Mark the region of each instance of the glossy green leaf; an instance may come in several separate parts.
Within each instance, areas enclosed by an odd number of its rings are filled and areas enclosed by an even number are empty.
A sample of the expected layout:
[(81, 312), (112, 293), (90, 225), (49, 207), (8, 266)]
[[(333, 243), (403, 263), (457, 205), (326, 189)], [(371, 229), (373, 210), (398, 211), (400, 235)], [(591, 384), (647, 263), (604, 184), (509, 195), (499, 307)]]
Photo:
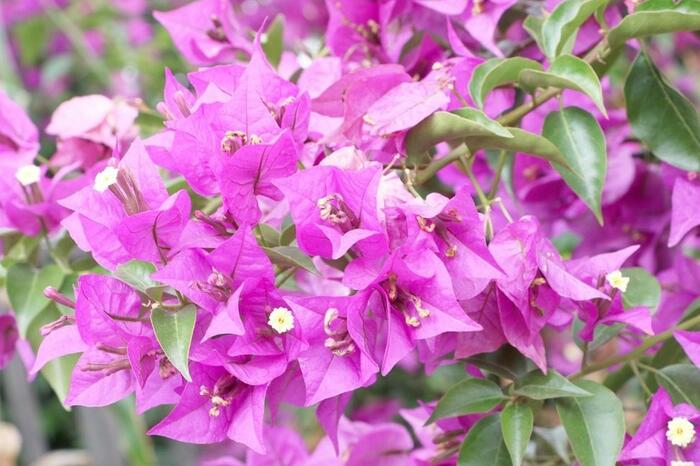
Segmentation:
[(520, 74), (518, 80), (521, 87), (531, 90), (538, 87), (543, 88), (552, 87), (564, 89), (571, 89), (585, 94), (589, 96), (603, 115), (608, 116), (603, 102), (602, 88), (598, 77), (590, 64), (579, 58), (568, 54), (557, 57), (547, 71), (529, 70), (523, 70)]
[(5, 253), (2, 259), (2, 266), (9, 267), (13, 264), (23, 262), (29, 262), (34, 254), (41, 240), (41, 235), (36, 236), (21, 236), (14, 241), (13, 240), (14, 238), (3, 237), (3, 242), (5, 246)]
[(52, 264), (40, 269), (36, 269), (27, 264), (15, 264), (7, 270), (6, 288), (10, 304), (15, 313), (19, 332), (22, 337), (26, 336), (27, 330), (32, 322), (50, 302), (43, 294), (45, 288), (51, 286), (57, 289), (61, 287), (64, 278), (64, 274), (58, 266)]
[(645, 269), (636, 267), (637, 268), (625, 268), (621, 270), (622, 275), (630, 279), (626, 290), (622, 295), (624, 307), (629, 308), (640, 306), (647, 307), (652, 310), (656, 310), (660, 301), (661, 291), (661, 287), (658, 280)]
[(508, 451), (501, 432), (500, 416), (497, 414), (489, 416), (478, 421), (469, 431), (460, 448), (457, 466), (510, 466), (512, 465)]
[(261, 46), (270, 63), (275, 68), (279, 65), (284, 48), (284, 17), (281, 15), (277, 15), (265, 32), (261, 40)]
[(132, 260), (132, 261), (121, 264), (115, 269), (114, 277), (132, 286), (136, 289), (144, 292), (149, 288), (154, 287), (160, 284), (154, 280), (149, 276), (156, 271), (156, 267), (152, 264), (148, 262), (136, 260)]
[(514, 466), (521, 466), (524, 455), (533, 430), (534, 422), (534, 415), (532, 410), (529, 405), (517, 403), (507, 405), (501, 413), (501, 428), (504, 441), (510, 455), (511, 461)]
[(565, 169), (555, 164), (554, 165), (568, 185), (594, 213), (598, 220), (602, 225), (601, 198), (606, 175), (607, 165), (606, 144), (603, 132), (595, 118), (589, 113), (577, 107), (567, 107), (560, 111), (552, 112), (546, 117), (543, 128), (543, 135), (557, 147), (575, 173)]
[(287, 246), (294, 242), (296, 238), (296, 227), (293, 223), (287, 227), (283, 229), (280, 235), (280, 244)]
[(572, 40), (575, 36), (580, 26), (601, 6), (608, 0), (565, 0), (560, 3), (545, 20), (542, 26), (542, 45), (545, 53), (548, 57), (553, 58), (561, 54), (566, 43)]
[(538, 370), (534, 370), (515, 382), (514, 387), (514, 394), (538, 400), (567, 397), (584, 397), (591, 396), (591, 393), (579, 387), (552, 369), (550, 369), (546, 375)]
[(568, 162), (556, 146), (546, 138), (515, 127), (508, 127), (507, 129), (513, 137), (507, 138), (491, 135), (470, 137), (465, 141), (472, 152), (481, 149), (500, 149), (509, 151), (526, 153), (546, 160), (565, 171), (568, 171), (573, 177), (575, 172)]
[(620, 46), (630, 39), (647, 37), (653, 35), (674, 32), (700, 30), (700, 1), (696, 0), (647, 0), (637, 5), (635, 12), (627, 16), (608, 32), (608, 42), (611, 48), (615, 48)]
[(543, 49), (542, 42), (542, 28), (545, 18), (538, 16), (528, 15), (523, 22), (523, 27), (530, 35), (535, 41), (538, 45), (541, 50)]
[(279, 246), (272, 248), (264, 247), (262, 248), (273, 264), (285, 267), (290, 267), (301, 268), (318, 275), (318, 271), (309, 257), (302, 252), (299, 248), (291, 246)]
[(634, 62), (625, 83), (624, 91), (628, 117), (633, 133), (660, 159), (683, 170), (700, 171), (700, 121), (693, 105), (677, 90), (669, 84), (645, 53), (640, 53)]
[(607, 388), (594, 382), (583, 380), (575, 383), (582, 389), (594, 395), (589, 397), (558, 399), (556, 403), (558, 413), (566, 432), (574, 453), (581, 466), (615, 466), (618, 455), (622, 447), (625, 433), (625, 424), (622, 404), (615, 394)]
[(510, 58), (494, 58), (487, 61), (476, 67), (472, 75), (469, 85), (470, 93), (474, 102), (479, 108), (483, 108), (484, 101), (488, 93), (496, 87), (511, 83), (515, 83), (518, 79), (519, 74), (525, 69), (539, 70), (543, 69), (541, 64), (533, 60), (521, 57), (512, 57)]
[(154, 308), (151, 314), (151, 319), (156, 337), (161, 347), (168, 358), (173, 365), (183, 376), (186, 380), (191, 381), (188, 364), (190, 347), (196, 318), (196, 307), (190, 304), (175, 312), (167, 311), (160, 308)]
[(148, 262), (136, 260), (131, 261), (118, 265), (114, 273), (114, 277), (130, 285), (139, 291), (153, 298), (159, 298), (162, 293), (163, 285), (151, 278), (151, 274), (156, 271), (155, 266)]
[(497, 136), (503, 138), (512, 137), (511, 133), (505, 128), (481, 112), (474, 109), (462, 109), (461, 113), (440, 111), (436, 112), (409, 131), (405, 140), (405, 145), (408, 158), (411, 161), (419, 160), (421, 156), (438, 143), (443, 142), (457, 142), (473, 136)]
[(427, 423), (431, 423), (439, 419), (473, 413), (487, 412), (506, 399), (499, 386), (486, 379), (468, 378), (451, 387), (439, 401)]
[(693, 405), (700, 410), (700, 369), (694, 365), (690, 364), (676, 364), (664, 368), (655, 373), (658, 383), (667, 390), (675, 403), (685, 403)]
[(258, 239), (261, 245), (268, 247), (274, 247), (280, 245), (280, 233), (276, 230), (268, 225), (264, 224), (258, 224), (255, 228), (255, 232)]

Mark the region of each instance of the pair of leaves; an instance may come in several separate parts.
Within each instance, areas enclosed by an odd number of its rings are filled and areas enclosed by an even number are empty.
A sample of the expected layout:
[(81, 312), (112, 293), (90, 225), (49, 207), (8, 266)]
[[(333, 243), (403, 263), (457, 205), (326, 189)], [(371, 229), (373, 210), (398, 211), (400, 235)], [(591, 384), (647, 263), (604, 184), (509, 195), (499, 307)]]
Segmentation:
[(484, 101), (488, 93), (495, 88), (503, 85), (515, 83), (527, 91), (532, 92), (538, 87), (543, 88), (552, 87), (564, 89), (571, 89), (588, 95), (593, 101), (601, 112), (606, 115), (600, 82), (596, 73), (588, 63), (577, 57), (566, 54), (556, 58), (546, 72), (540, 63), (529, 59), (519, 57), (491, 59), (478, 66), (473, 73), (469, 86), (471, 96), (478, 107), (483, 109)]
[[(159, 307), (154, 308), (151, 313), (151, 320), (157, 341), (172, 364), (187, 380), (191, 381), (188, 364), (192, 337), (196, 320), (196, 306), (189, 304), (176, 311), (165, 310)], [(134, 260), (118, 266), (114, 274), (116, 278), (126, 283), (155, 300), (160, 300), (162, 296), (163, 286), (151, 278), (151, 274), (156, 270), (154, 265), (147, 262)]]
[(560, 153), (556, 146), (546, 139), (538, 135), (516, 128), (506, 128), (488, 117), (481, 111), (470, 108), (464, 108), (450, 112), (439, 111), (424, 120), (407, 133), (405, 144), (406, 151), (409, 162), (418, 163), (423, 155), (436, 144), (443, 142), (455, 144), (464, 142), (472, 152), (484, 148), (490, 148), (531, 154), (565, 167), (569, 164)]
[(659, 159), (684, 170), (693, 171), (700, 171), (700, 120), (692, 104), (678, 91), (667, 82), (646, 53), (641, 52), (635, 60), (625, 83), (624, 90), (628, 118), (633, 132)]
[(258, 224), (255, 229), (256, 236), (260, 244), (265, 247), (289, 246), (296, 238), (296, 229), (294, 223), (280, 231), (278, 231), (266, 224)]

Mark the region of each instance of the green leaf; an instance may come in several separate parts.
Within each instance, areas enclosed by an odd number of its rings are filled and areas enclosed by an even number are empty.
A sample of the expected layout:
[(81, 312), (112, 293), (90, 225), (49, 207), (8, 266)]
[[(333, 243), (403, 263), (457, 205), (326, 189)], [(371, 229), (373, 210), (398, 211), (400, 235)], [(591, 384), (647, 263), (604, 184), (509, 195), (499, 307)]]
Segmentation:
[(473, 413), (487, 412), (506, 399), (499, 386), (489, 380), (485, 379), (467, 378), (450, 388), (439, 401), (435, 409), (426, 424), (431, 423), (439, 419)]
[(622, 295), (624, 307), (627, 309), (634, 307), (642, 306), (647, 307), (653, 311), (657, 308), (660, 301), (661, 291), (661, 287), (657, 279), (645, 269), (637, 267), (633, 268), (623, 268), (621, 271), (622, 275), (630, 279), (626, 290)]
[(541, 50), (543, 50), (542, 29), (544, 18), (539, 16), (528, 15), (523, 22), (523, 27), (530, 35), (535, 41), (538, 45)]
[(493, 135), (487, 136), (482, 136), (467, 138), (466, 143), (472, 152), (482, 148), (499, 149), (516, 152), (522, 152), (547, 160), (555, 166), (559, 165), (563, 171), (568, 171), (573, 177), (575, 172), (568, 162), (556, 146), (546, 138), (515, 127), (508, 127), (507, 129), (513, 136), (509, 138), (505, 138)]
[(514, 387), (514, 394), (537, 400), (568, 397), (586, 397), (591, 396), (591, 393), (579, 387), (552, 369), (550, 369), (546, 375), (538, 370), (535, 370), (527, 374), (521, 379), (516, 381)]
[(603, 325), (597, 325), (594, 331), (593, 341), (585, 342), (579, 337), (580, 333), (585, 326), (584, 322), (577, 317), (574, 317), (571, 330), (572, 330), (574, 341), (579, 348), (582, 349), (588, 344), (588, 350), (592, 351), (603, 345), (619, 334), (625, 327), (625, 324)]
[(561, 54), (566, 44), (574, 39), (580, 26), (601, 6), (605, 4), (607, 0), (563, 0), (545, 20), (542, 26), (542, 43), (545, 54), (549, 57), (553, 58)]
[(296, 227), (293, 223), (287, 227), (283, 229), (280, 235), (280, 244), (287, 246), (291, 244), (296, 238)]
[(155, 272), (156, 268), (152, 263), (136, 260), (131, 261), (118, 265), (114, 273), (115, 278), (119, 279), (152, 298), (159, 299), (162, 293), (163, 285), (151, 278), (151, 274)]
[(693, 405), (700, 409), (700, 372), (699, 368), (690, 364), (676, 364), (664, 368), (655, 373), (658, 383), (664, 387), (669, 393), (675, 403), (685, 403)]
[(622, 19), (608, 34), (608, 43), (611, 48), (619, 47), (629, 39), (646, 37), (652, 35), (683, 31), (700, 30), (700, 2), (696, 0), (648, 0), (637, 5), (635, 12)]
[(521, 466), (524, 455), (533, 430), (534, 422), (534, 415), (532, 410), (528, 405), (517, 403), (507, 405), (501, 414), (501, 426), (502, 434), (512, 462), (513, 466)]
[(268, 225), (264, 224), (258, 224), (255, 228), (255, 232), (257, 237), (261, 244), (266, 247), (274, 247), (280, 245), (280, 233), (276, 230)]
[(24, 338), (31, 323), (50, 302), (43, 294), (44, 289), (49, 286), (59, 289), (62, 284), (64, 277), (62, 270), (57, 266), (52, 264), (40, 269), (36, 269), (27, 264), (15, 264), (8, 269), (6, 286), (9, 300), (16, 317), (20, 335)]
[(16, 263), (25, 262), (29, 262), (34, 254), (41, 240), (41, 235), (35, 236), (21, 236), (13, 244), (11, 238), (4, 237), (3, 240), (7, 248), (2, 260), (2, 265), (8, 267)]
[(687, 171), (700, 171), (700, 122), (696, 111), (691, 103), (677, 90), (668, 83), (646, 54), (642, 52), (636, 57), (625, 83), (624, 90), (628, 117), (633, 133), (660, 159), (670, 164)]
[(272, 248), (264, 247), (262, 248), (273, 264), (285, 267), (290, 267), (301, 268), (315, 274), (319, 273), (315, 266), (309, 257), (304, 254), (299, 248), (291, 246), (280, 246)]
[(38, 15), (16, 24), (13, 29), (13, 34), (16, 39), (16, 45), (18, 46), (21, 63), (25, 66), (30, 67), (37, 65), (41, 59), (45, 54), (45, 50), (52, 33), (52, 29), (47, 21), (47, 16), (43, 15)]
[(469, 431), (460, 449), (458, 461), (458, 466), (511, 466), (511, 461), (501, 431), (500, 420), (500, 416), (497, 414), (489, 416), (478, 421)]
[(272, 66), (276, 68), (280, 63), (284, 47), (284, 19), (283, 15), (277, 15), (265, 32), (261, 40), (261, 45), (264, 52)]
[(175, 312), (167, 311), (160, 308), (154, 308), (151, 314), (151, 319), (157, 340), (166, 355), (175, 368), (181, 373), (186, 380), (191, 381), (188, 364), (189, 354), (194, 327), (196, 319), (196, 307), (190, 304)]
[(521, 71), (529, 69), (536, 70), (544, 69), (540, 63), (530, 59), (519, 57), (512, 57), (510, 58), (494, 58), (487, 61), (476, 67), (472, 75), (469, 86), (470, 93), (474, 102), (479, 108), (483, 108), (484, 101), (488, 93), (495, 88), (503, 85), (516, 82)]
[(601, 385), (590, 381), (584, 381), (575, 382), (580, 388), (593, 394), (593, 396), (580, 398), (565, 398), (557, 400), (556, 405), (559, 416), (565, 429), (574, 453), (581, 466), (615, 466), (618, 455), (622, 447), (625, 433), (625, 424), (622, 403), (611, 390)]
[(567, 107), (560, 111), (552, 112), (545, 119), (543, 130), (543, 136), (552, 142), (559, 150), (575, 173), (553, 164), (569, 186), (594, 213), (598, 221), (602, 224), (601, 199), (607, 168), (606, 144), (603, 132), (595, 118), (589, 113), (577, 107)]
[(589, 96), (603, 115), (608, 116), (604, 105), (601, 85), (597, 74), (587, 62), (575, 56), (566, 54), (556, 58), (547, 71), (542, 71), (526, 69), (521, 72), (518, 78), (518, 83), (525, 89), (544, 88), (551, 87), (576, 90)]
[(461, 113), (440, 111), (436, 112), (409, 131), (406, 137), (405, 144), (407, 155), (410, 161), (419, 160), (421, 156), (436, 144), (442, 142), (458, 142), (472, 136), (499, 136), (503, 138), (512, 137), (511, 133), (502, 126), (482, 113), (474, 109), (462, 109)]
[(132, 286), (136, 289), (144, 292), (148, 289), (159, 285), (159, 283), (149, 277), (156, 271), (156, 267), (152, 264), (148, 262), (136, 260), (134, 260), (121, 264), (115, 270), (114, 277)]

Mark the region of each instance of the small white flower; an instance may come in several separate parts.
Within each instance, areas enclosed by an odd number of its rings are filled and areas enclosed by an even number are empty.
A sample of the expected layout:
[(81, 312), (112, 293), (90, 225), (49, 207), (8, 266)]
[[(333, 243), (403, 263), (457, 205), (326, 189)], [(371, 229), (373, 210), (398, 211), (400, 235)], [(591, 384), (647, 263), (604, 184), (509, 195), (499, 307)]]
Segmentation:
[(268, 318), (268, 325), (278, 333), (280, 334), (288, 332), (294, 328), (294, 318), (292, 313), (287, 307), (278, 307), (273, 309)]
[(15, 176), (21, 185), (26, 186), (39, 182), (41, 172), (40, 167), (33, 165), (26, 165), (21, 167), (16, 171)]
[(681, 417), (675, 417), (668, 422), (666, 436), (669, 441), (672, 445), (682, 447), (680, 448), (685, 448), (695, 441), (695, 426), (687, 418)]
[(111, 185), (117, 182), (118, 169), (116, 167), (108, 166), (97, 174), (94, 181), (94, 187), (95, 191), (102, 193), (106, 191)]
[(627, 289), (630, 279), (631, 278), (623, 276), (620, 270), (615, 270), (615, 271), (608, 273), (605, 278), (608, 283), (614, 288), (619, 290), (624, 293)]
[(672, 461), (671, 462), (671, 466), (695, 466), (695, 463), (690, 461), (682, 461), (674, 460)]

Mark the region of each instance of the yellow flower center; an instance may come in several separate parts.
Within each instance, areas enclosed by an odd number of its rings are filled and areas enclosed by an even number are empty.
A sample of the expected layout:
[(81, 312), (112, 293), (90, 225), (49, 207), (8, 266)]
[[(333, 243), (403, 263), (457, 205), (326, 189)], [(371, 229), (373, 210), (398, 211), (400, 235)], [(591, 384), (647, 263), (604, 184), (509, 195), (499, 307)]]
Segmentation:
[(681, 448), (685, 448), (695, 441), (695, 427), (689, 420), (683, 417), (675, 417), (668, 422), (666, 436), (670, 443)]
[(268, 318), (268, 325), (278, 333), (280, 334), (288, 332), (294, 328), (294, 318), (292, 313), (287, 307), (278, 307), (273, 309)]
[(630, 279), (631, 278), (623, 276), (620, 270), (615, 271), (611, 272), (606, 275), (606, 280), (610, 285), (612, 287), (619, 290), (624, 293), (627, 289)]

